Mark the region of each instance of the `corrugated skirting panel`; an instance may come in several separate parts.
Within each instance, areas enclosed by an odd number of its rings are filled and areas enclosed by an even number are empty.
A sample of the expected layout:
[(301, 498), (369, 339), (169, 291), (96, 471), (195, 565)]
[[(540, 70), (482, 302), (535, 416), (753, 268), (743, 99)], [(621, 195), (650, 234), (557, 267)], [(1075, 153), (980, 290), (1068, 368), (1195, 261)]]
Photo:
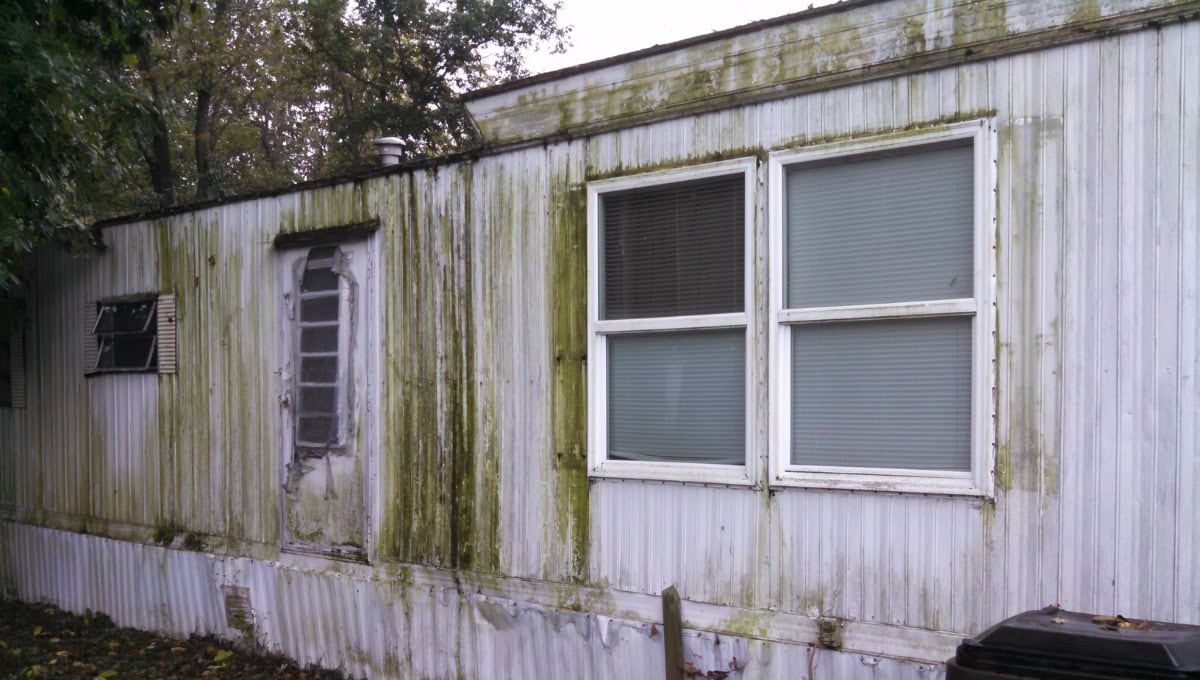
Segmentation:
[[(5, 522), (0, 524), (0, 594), (28, 601), (45, 601), (78, 613), (86, 609), (108, 613), (117, 624), (179, 635), (210, 633), (233, 640), (251, 633), (262, 648), (288, 655), (300, 663), (342, 668), (356, 678), (658, 678), (664, 676), (663, 638), (660, 625), (504, 600), (483, 593), (408, 584), (398, 580), (360, 579), (333, 572), (311, 572), (273, 562), (181, 551)], [(811, 656), (812, 678), (941, 678), (941, 667), (684, 630), (685, 657), (700, 672), (725, 671), (729, 678), (808, 679)], [(235, 587), (249, 598), (244, 622), (227, 610), (227, 596)]]

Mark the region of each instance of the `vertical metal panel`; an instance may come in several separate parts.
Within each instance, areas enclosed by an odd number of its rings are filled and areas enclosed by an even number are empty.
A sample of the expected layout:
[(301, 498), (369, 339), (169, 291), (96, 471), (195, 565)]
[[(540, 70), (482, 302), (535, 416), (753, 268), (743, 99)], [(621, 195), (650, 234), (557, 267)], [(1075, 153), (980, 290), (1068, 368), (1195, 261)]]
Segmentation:
[[(583, 581), (624, 593), (652, 594), (676, 584), (685, 600), (779, 613), (825, 615), (914, 629), (972, 633), (1014, 612), (1057, 602), (1068, 608), (1200, 623), (1195, 564), (1200, 564), (1198, 395), (1200, 164), (1199, 22), (1190, 22), (659, 123), (403, 174), (238, 203), (107, 229), (110, 250), (82, 264), (53, 253), (41, 254), (30, 304), (29, 409), (0, 411), (0, 508), (57, 527), (149, 540), (155, 527), (193, 532), (221, 551), (273, 554), (278, 532), (278, 300), (271, 238), (277, 233), (379, 218), (382, 279), (379, 492), (372, 506), (380, 541), (375, 557), (557, 583)], [(988, 114), (998, 129), (997, 496), (986, 501), (905, 495), (588, 480), (578, 462), (586, 404), (576, 390), (584, 358), (573, 343), (583, 299), (569, 275), (585, 261), (576, 241), (587, 179), (694, 163), (720, 155), (744, 156), (854, 135), (894, 134)], [(132, 544), (9, 532), (12, 587), (73, 606), (111, 607), (130, 623), (183, 631), (223, 625), (215, 583), (248, 583), (266, 645), (313, 662), (365, 654), (354, 668), (442, 675), (505, 668), (540, 676), (631, 677), (662, 659), (639, 625), (468, 597), (442, 587), (403, 585), (389, 578), (351, 582), (250, 560), (218, 559)], [(88, 300), (147, 291), (178, 296), (178, 374), (83, 378), (80, 310)], [(750, 654), (772, 678), (807, 664), (807, 649), (751, 641)], [(820, 653), (831, 676), (915, 674), (910, 665)], [(769, 378), (764, 314), (754, 327), (756, 383)], [(764, 475), (766, 412), (750, 424)], [(765, 310), (765, 256), (758, 253), (754, 281), (760, 310)], [(765, 188), (758, 189), (757, 248), (765, 253)], [(86, 565), (107, 560), (120, 573), (98, 574)], [(158, 580), (132, 583), (136, 568)], [(466, 650), (452, 659), (438, 645)]]
[(695, 487), (653, 482), (605, 481), (595, 483), (595, 534), (593, 538), (593, 579), (618, 589), (657, 594), (673, 584), (692, 600), (722, 604), (755, 602), (755, 568), (757, 525), (761, 518), (761, 502), (755, 495), (738, 488)]
[[(1195, 64), (1194, 55), (1200, 53), (1200, 23), (1193, 22), (1178, 32), (1182, 53), (1192, 60), (1176, 74), (1164, 73), (1164, 86), (1178, 87), (1180, 95), (1179, 117), (1180, 125), (1177, 141), (1161, 136), (1163, 144), (1178, 144), (1180, 163), (1165, 175), (1163, 184), (1178, 185), (1179, 204), (1175, 211), (1163, 211), (1167, 215), (1175, 214), (1180, 230), (1178, 243), (1181, 265), (1179, 271), (1178, 344), (1179, 374), (1175, 385), (1179, 459), (1176, 468), (1175, 497), (1179, 500), (1173, 536), (1176, 558), (1173, 578), (1177, 608), (1174, 618), (1200, 624), (1200, 612), (1189, 610), (1185, 603), (1200, 602), (1200, 579), (1195, 578), (1196, 565), (1200, 563), (1200, 523), (1194, 520), (1200, 516), (1200, 496), (1194, 492), (1200, 485), (1200, 420), (1194, 416), (1200, 411), (1200, 269), (1194, 265), (1200, 258), (1200, 193), (1190, 189), (1200, 184), (1200, 127), (1186, 122), (1200, 119), (1200, 86), (1194, 76)], [(1164, 528), (1163, 535), (1168, 538), (1172, 534)], [(1173, 39), (1165, 43), (1172, 46), (1177, 42)], [(1164, 118), (1170, 110), (1163, 107)]]

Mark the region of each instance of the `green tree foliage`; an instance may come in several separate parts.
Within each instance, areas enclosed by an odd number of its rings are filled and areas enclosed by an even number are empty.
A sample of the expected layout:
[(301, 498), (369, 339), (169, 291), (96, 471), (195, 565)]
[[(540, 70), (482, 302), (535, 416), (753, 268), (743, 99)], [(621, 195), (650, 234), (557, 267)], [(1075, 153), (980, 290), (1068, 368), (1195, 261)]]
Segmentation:
[(374, 163), (371, 140), (382, 135), (403, 138), (409, 158), (454, 152), (473, 141), (470, 123), (458, 99), (462, 92), (523, 74), (523, 54), (535, 48), (561, 49), (568, 31), (557, 24), (559, 4), (543, 0), (5, 0), (0, 3), (0, 291), (15, 281), (17, 257), (45, 239), (77, 249), (86, 248), (89, 224), (100, 218), (280, 186), (317, 177), (355, 171)]
[(167, 27), (162, 6), (135, 0), (6, 0), (0, 4), (0, 292), (17, 283), (19, 259), (40, 241), (54, 241), (73, 251), (87, 248), (90, 239), (89, 224), (97, 217), (89, 196), (97, 186), (120, 186), (126, 180), (117, 159), (132, 137), (129, 122), (141, 116), (147, 102), (143, 96), (121, 79), (120, 70), (134, 52), (148, 43), (154, 31)]
[(557, 25), (558, 5), (538, 0), (205, 0), (195, 3), (173, 31), (140, 56), (133, 77), (152, 96), (162, 119), (144, 127), (141, 149), (154, 197), (142, 202), (163, 204), (216, 198), (328, 175), (355, 171), (373, 163), (372, 139), (383, 135), (404, 138), (410, 158), (450, 152), (471, 141), (470, 125), (457, 97), (464, 91), (523, 74), (523, 54), (536, 47), (560, 48), (567, 31)]
[(337, 0), (317, 0), (303, 8), (303, 48), (312, 55), (319, 87), (327, 93), (329, 146), (323, 163), (335, 171), (362, 166), (371, 157), (370, 139), (384, 134), (405, 140), (409, 157), (429, 156), (460, 148), (471, 140), (472, 129), (456, 94), (524, 74), (523, 53), (538, 44), (560, 49), (567, 33), (556, 24), (559, 4), (549, 5), (541, 0), (367, 0), (353, 4)]

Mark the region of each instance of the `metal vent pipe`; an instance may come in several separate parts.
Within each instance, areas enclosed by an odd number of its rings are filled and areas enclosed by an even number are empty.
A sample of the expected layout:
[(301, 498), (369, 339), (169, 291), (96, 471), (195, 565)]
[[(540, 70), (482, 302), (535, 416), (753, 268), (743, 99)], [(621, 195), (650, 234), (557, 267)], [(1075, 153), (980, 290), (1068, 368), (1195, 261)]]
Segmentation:
[(404, 140), (397, 137), (384, 137), (373, 140), (380, 158), (380, 162), (382, 166), (391, 166), (400, 164), (404, 149)]

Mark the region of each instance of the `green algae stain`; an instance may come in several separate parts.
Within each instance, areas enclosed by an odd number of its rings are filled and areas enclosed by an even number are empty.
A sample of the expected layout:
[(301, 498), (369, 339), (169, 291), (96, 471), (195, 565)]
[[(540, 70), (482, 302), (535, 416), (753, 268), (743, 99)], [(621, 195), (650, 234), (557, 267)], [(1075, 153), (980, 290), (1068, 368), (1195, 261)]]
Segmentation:
[[(700, 153), (667, 160), (635, 165), (619, 165), (603, 171), (589, 171), (586, 176), (587, 182), (638, 174), (683, 168), (691, 168), (702, 164), (749, 158), (754, 158), (763, 163), (768, 161), (768, 151), (761, 147), (723, 147), (719, 150), (705, 153)], [(586, 236), (586, 191), (580, 187), (583, 205), (579, 209), (580, 219), (584, 219), (584, 236)], [(586, 308), (586, 288), (581, 292), (584, 296), (579, 303)], [(580, 262), (579, 266), (586, 267), (586, 260)], [(586, 248), (586, 240), (580, 246)], [(586, 279), (583, 282), (586, 287)]]
[[(726, 632), (740, 637), (762, 639), (769, 637), (773, 626), (774, 614), (764, 611), (738, 610), (738, 612), (723, 621), (720, 627), (723, 635)], [(688, 627), (688, 622), (684, 622), (684, 627)]]
[(1056, 190), (1053, 177), (1046, 177), (1050, 185), (1042, 186), (1046, 157), (1056, 155), (1054, 149), (1061, 148), (1063, 125), (1059, 118), (1030, 118), (999, 129), (1001, 193), (1006, 197), (998, 203), (1000, 221), (1011, 225), (1007, 245), (1011, 252), (1006, 270), (999, 261), (997, 270), (1007, 274), (997, 290), (1001, 298), (1009, 300), (997, 324), (1006, 330), (996, 346), (1001, 376), (997, 383), (1004, 397), (998, 406), (1008, 411), (1007, 429), (997, 433), (997, 486), (1005, 491), (1016, 489), (1048, 496), (1057, 495), (1060, 457), (1056, 443), (1059, 426), (1054, 415), (1056, 408), (1047, 409), (1044, 374), (1060, 372), (1059, 321), (1052, 308), (1049, 318), (1043, 318), (1046, 304), (1043, 292), (1061, 287), (1061, 272), (1044, 270), (1039, 266), (1046, 242), (1056, 238), (1051, 226), (1057, 220), (1052, 203)]
[(965, 11), (961, 8), (956, 8), (953, 12), (953, 29), (952, 44), (957, 47), (965, 46), (986, 40), (997, 39), (1008, 34), (1007, 20), (1008, 0), (984, 0), (973, 5), (970, 11)]
[[(491, 429), (481, 433), (475, 348), (478, 325), (474, 304), (475, 283), (470, 243), (474, 165), (464, 164), (436, 171), (418, 171), (402, 177), (397, 227), (384, 235), (384, 271), (390, 272), (393, 295), (385, 295), (384, 401), (382, 410), (384, 443), (381, 453), (382, 494), (397, 501), (384, 509), (380, 524), (379, 551), (386, 558), (452, 568), (493, 571), (499, 567), (497, 454)], [(437, 191), (439, 183), (449, 183), (449, 190)]]
[(1086, 23), (1098, 21), (1103, 18), (1103, 10), (1098, 0), (1084, 0), (1076, 3), (1076, 7), (1067, 23)]
[(554, 497), (556, 505), (555, 519), (558, 538), (569, 551), (568, 577), (577, 583), (586, 580), (589, 566), (589, 486), (587, 464), (587, 256), (586, 191), (584, 185), (563, 178), (555, 182), (552, 193), (552, 225), (551, 246), (553, 257), (550, 287), (553, 355), (551, 364), (552, 404)]

